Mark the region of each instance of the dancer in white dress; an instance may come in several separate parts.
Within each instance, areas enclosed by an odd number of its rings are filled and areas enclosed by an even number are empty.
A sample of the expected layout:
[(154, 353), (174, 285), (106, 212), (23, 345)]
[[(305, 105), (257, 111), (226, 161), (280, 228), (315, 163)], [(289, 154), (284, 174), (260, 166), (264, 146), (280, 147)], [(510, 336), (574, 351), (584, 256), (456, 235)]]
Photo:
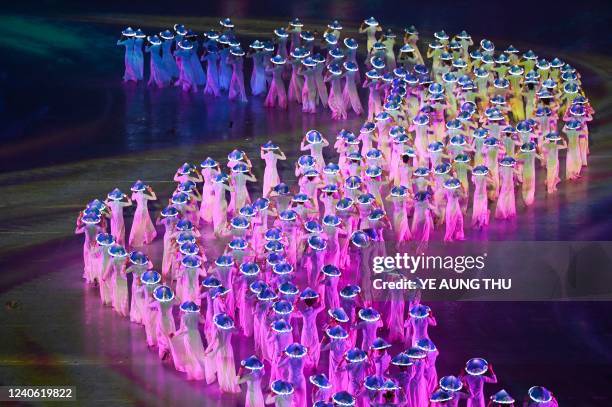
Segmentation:
[(125, 69), (123, 79), (124, 82), (137, 82), (138, 78), (134, 62), (134, 48), (135, 38), (136, 32), (130, 27), (129, 27), (122, 31), (122, 38), (116, 42), (118, 46), (125, 46), (125, 52), (124, 59)]
[(111, 233), (115, 238), (118, 244), (124, 245), (125, 241), (125, 226), (123, 214), (123, 208), (132, 205), (131, 199), (118, 189), (116, 188), (107, 195), (106, 205), (110, 208), (111, 214)]
[(149, 45), (145, 46), (145, 52), (150, 53), (150, 76), (147, 85), (150, 86), (154, 84), (160, 89), (169, 85), (171, 80), (171, 74), (164, 62), (162, 54), (163, 46), (162, 40), (156, 35), (147, 37)]
[(146, 36), (141, 29), (137, 29), (134, 36), (133, 53), (133, 60), (134, 68), (136, 75), (137, 81), (143, 80), (144, 76), (144, 61), (143, 48), (144, 40)]
[(366, 49), (368, 53), (372, 50), (374, 43), (377, 41), (376, 36), (377, 33), (382, 31), (382, 29), (379, 25), (378, 21), (373, 17), (364, 20), (359, 29), (359, 33), (366, 34), (367, 38), (367, 44)]
[(261, 386), (261, 381), (265, 373), (264, 364), (260, 359), (253, 355), (244, 360), (241, 361), (241, 366), (238, 373), (239, 378), (238, 383), (241, 384), (246, 383), (247, 385), (245, 403), (245, 407), (259, 407), (264, 405), (264, 398)]
[(204, 380), (206, 371), (204, 349), (198, 326), (200, 319), (200, 307), (194, 302), (189, 301), (181, 304), (180, 308), (181, 314), (181, 327), (171, 335), (171, 347), (175, 364), (182, 367), (182, 371), (186, 372), (188, 380)]
[(164, 360), (171, 355), (171, 348), (170, 339), (172, 334), (176, 331), (176, 327), (172, 311), (175, 300), (175, 296), (173, 290), (169, 287), (165, 285), (160, 285), (153, 290), (153, 298), (157, 301), (153, 304), (156, 314), (156, 322), (155, 329), (156, 341), (158, 348), (158, 355), (160, 359)]
[(172, 51), (172, 46), (174, 42), (175, 35), (169, 30), (165, 30), (159, 34), (160, 37), (163, 41), (162, 46), (162, 54), (161, 52), (163, 66), (165, 67), (165, 70), (170, 77), (171, 78), (178, 78), (179, 72), (178, 67), (174, 58)]
[(112, 306), (117, 313), (122, 316), (127, 317), (129, 313), (128, 290), (126, 270), (126, 265), (128, 253), (125, 250), (123, 246), (115, 244), (108, 248), (108, 252), (112, 258), (110, 267), (102, 278), (104, 280), (109, 280), (110, 278), (112, 289)]
[(156, 200), (157, 198), (151, 187), (139, 180), (132, 186), (131, 190), (133, 191), (131, 199), (136, 202), (137, 207), (134, 216), (129, 238), (129, 247), (141, 247), (152, 242), (157, 234), (154, 226), (149, 214), (148, 207), (148, 200)]
[(258, 96), (266, 93), (267, 89), (265, 66), (264, 61), (267, 54), (264, 50), (264, 45), (261, 41), (257, 40), (248, 46), (253, 50), (247, 54), (247, 58), (253, 59), (253, 68), (250, 81), (251, 92), (253, 96)]
[(265, 161), (264, 177), (263, 182), (263, 189), (262, 196), (268, 196), (273, 187), (280, 183), (280, 177), (278, 173), (277, 164), (277, 160), (286, 160), (285, 154), (281, 151), (279, 147), (270, 140), (261, 147), (261, 159)]
[(205, 354), (208, 358), (214, 358), (216, 367), (216, 377), (221, 391), (225, 393), (239, 393), (238, 379), (236, 374), (234, 358), (234, 353), (231, 341), (232, 334), (235, 328), (233, 319), (224, 313), (214, 315), (213, 320), (216, 333), (206, 349)]
[(129, 261), (130, 265), (126, 268), (126, 273), (131, 273), (132, 277), (132, 284), (130, 306), (130, 321), (140, 324), (143, 324), (143, 309), (145, 305), (144, 297), (138, 294), (138, 289), (141, 282), (141, 275), (147, 270), (152, 268), (153, 264), (144, 253), (137, 251), (132, 251), (129, 256)]

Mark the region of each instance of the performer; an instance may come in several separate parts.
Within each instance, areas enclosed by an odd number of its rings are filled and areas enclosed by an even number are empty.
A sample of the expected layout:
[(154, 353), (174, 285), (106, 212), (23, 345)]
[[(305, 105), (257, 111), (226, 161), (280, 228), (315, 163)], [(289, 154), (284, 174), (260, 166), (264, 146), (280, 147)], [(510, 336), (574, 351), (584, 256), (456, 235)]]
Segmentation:
[(514, 191), (515, 183), (514, 175), (516, 171), (515, 164), (516, 166), (516, 160), (510, 156), (506, 156), (499, 162), (500, 168), (501, 184), (501, 188), (497, 203), (495, 216), (499, 219), (509, 219), (516, 216), (515, 195)]
[(148, 200), (157, 200), (157, 198), (151, 187), (139, 180), (132, 187), (132, 195), (131, 200), (136, 202), (137, 207), (134, 216), (129, 238), (129, 246), (134, 247), (141, 247), (152, 242), (157, 234), (154, 226), (151, 220), (148, 209)]
[(125, 62), (125, 70), (123, 78), (123, 82), (138, 82), (138, 74), (136, 66), (134, 52), (135, 42), (135, 38), (136, 32), (130, 27), (129, 27), (122, 31), (122, 38), (117, 41), (117, 46), (125, 46), (124, 64)]
[[(543, 148), (546, 166), (546, 187), (549, 194), (556, 192), (558, 183), (560, 182), (559, 173), (559, 158), (558, 154), (559, 150), (566, 149), (567, 147), (567, 142), (560, 137), (557, 133), (550, 133), (545, 136), (546, 141), (543, 145)], [(557, 143), (561, 140), (561, 144)]]
[(382, 29), (377, 21), (373, 16), (363, 21), (359, 29), (359, 34), (366, 34), (367, 38), (367, 44), (366, 49), (368, 53), (371, 52), (374, 44), (377, 41), (376, 36), (377, 33), (382, 31)]
[(180, 72), (178, 81), (175, 84), (175, 86), (180, 86), (184, 92), (197, 92), (198, 88), (196, 73), (191, 62), (191, 57), (192, 59), (194, 45), (189, 40), (185, 39), (177, 43), (178, 47), (174, 53), (175, 57), (179, 60)]
[(250, 196), (246, 186), (246, 182), (256, 182), (257, 180), (250, 171), (250, 167), (247, 163), (239, 162), (232, 167), (230, 180), (233, 188), (232, 198), (229, 205), (228, 210), (231, 213), (236, 213), (247, 204), (251, 202)]
[[(276, 36), (277, 50), (277, 54), (281, 56), (282, 58), (286, 59), (288, 58), (287, 47), (287, 40), (289, 36), (285, 28), (281, 28), (274, 29), (274, 33)], [(290, 50), (293, 51), (293, 49)]]
[(344, 103), (346, 106), (350, 106), (357, 115), (361, 115), (363, 112), (363, 108), (360, 101), (356, 86), (356, 82), (355, 77), (358, 70), (357, 65), (352, 62), (346, 62), (342, 65), (346, 71), (345, 76), (345, 84), (343, 94)]
[(261, 380), (265, 373), (264, 364), (254, 355), (244, 360), (241, 361), (241, 366), (238, 373), (239, 378), (238, 382), (239, 384), (246, 383), (247, 385), (245, 404), (245, 407), (258, 407), (264, 405), (264, 399), (261, 384)]
[(341, 68), (338, 64), (332, 64), (327, 67), (328, 72), (325, 77), (325, 82), (331, 82), (328, 100), (328, 105), (332, 113), (332, 118), (336, 120), (345, 120), (347, 117), (346, 107), (343, 95), (342, 84), (342, 78), (345, 78)]
[(180, 307), (181, 315), (181, 327), (171, 335), (171, 348), (173, 352), (173, 359), (176, 365), (178, 360), (180, 365), (186, 373), (188, 380), (204, 380), (206, 371), (206, 366), (204, 349), (198, 328), (198, 324), (200, 319), (200, 307), (194, 302), (188, 301), (182, 303)]
[(378, 377), (384, 377), (390, 367), (391, 357), (386, 350), (392, 346), (382, 338), (378, 337), (373, 342), (369, 350), (368, 358), (371, 362), (374, 368), (375, 375)]
[(314, 367), (318, 366), (320, 353), (320, 344), (316, 319), (318, 314), (325, 309), (325, 305), (320, 299), (319, 293), (308, 287), (300, 294), (301, 303), (298, 306), (299, 313), (303, 320), (300, 343), (304, 345), (308, 350), (308, 355), (306, 361), (306, 365)]
[(470, 395), (466, 405), (469, 407), (485, 407), (485, 397), (483, 392), (485, 383), (497, 383), (497, 378), (490, 364), (485, 360), (481, 358), (472, 358), (466, 364), (465, 369), (459, 377), (466, 382)]
[(163, 40), (161, 56), (162, 56), (162, 62), (165, 69), (170, 78), (178, 78), (179, 74), (179, 70), (173, 55), (172, 50), (172, 46), (174, 42), (175, 35), (169, 30), (165, 30), (159, 34), (160, 38)]
[(315, 68), (317, 64), (310, 56), (302, 60), (302, 65), (298, 69), (298, 75), (304, 76), (304, 82), (302, 90), (302, 112), (307, 113), (316, 113), (317, 94), (316, 75)]
[(266, 71), (272, 74), (272, 79), (268, 93), (263, 106), (269, 107), (273, 107), (277, 105), (281, 108), (286, 109), (287, 107), (287, 97), (285, 87), (282, 76), (285, 69), (286, 59), (280, 55), (276, 55), (269, 60), (272, 62), (273, 67)]
[(463, 214), (460, 203), (460, 200), (465, 199), (465, 193), (460, 181), (456, 178), (450, 178), (444, 182), (444, 187), (446, 190), (446, 196), (447, 202), (445, 212), (445, 221), (446, 229), (444, 239), (444, 241), (465, 240), (463, 228)]
[(417, 304), (409, 310), (409, 319), (406, 320), (405, 324), (406, 332), (405, 336), (406, 344), (411, 344), (414, 346), (422, 339), (429, 339), (428, 330), (428, 326), (436, 326), (437, 322), (430, 308), (422, 304)]
[(369, 92), (368, 101), (368, 109), (367, 120), (372, 121), (376, 115), (382, 111), (382, 105), (380, 92), (379, 92), (382, 87), (381, 83), (379, 81), (383, 78), (376, 70), (372, 69), (366, 73), (366, 79), (363, 85), (364, 88), (368, 88)]
[(109, 281), (103, 281), (102, 276), (106, 274), (108, 269), (111, 267), (111, 257), (108, 251), (109, 247), (115, 244), (115, 239), (111, 234), (105, 233), (99, 233), (96, 237), (97, 246), (95, 258), (97, 261), (94, 266), (96, 270), (91, 273), (90, 277), (98, 282), (100, 297), (103, 305), (112, 305), (112, 287)]
[(201, 60), (206, 62), (207, 67), (206, 76), (206, 85), (204, 89), (204, 94), (211, 95), (218, 97), (220, 94), (220, 83), (218, 65), (220, 59), (218, 47), (216, 43), (208, 43), (201, 58)]
[(234, 363), (234, 353), (231, 341), (232, 333), (235, 329), (233, 320), (228, 314), (220, 313), (215, 315), (213, 319), (215, 328), (215, 334), (205, 351), (204, 355), (214, 360), (216, 372), (215, 373), (221, 392), (226, 393), (239, 393), (238, 379), (236, 375)]
[(416, 347), (412, 347), (405, 352), (413, 362), (413, 375), (407, 390), (407, 396), (410, 406), (427, 406), (429, 401), (428, 392), (428, 384), (427, 379), (425, 376), (425, 371), (427, 364), (426, 359), (427, 355), (426, 352)]
[(244, 83), (243, 60), (245, 53), (240, 47), (232, 47), (230, 50), (230, 54), (227, 59), (227, 64), (232, 67), (232, 73), (229, 88), (229, 100), (238, 100), (242, 102), (247, 102), (246, 92)]
[(252, 96), (256, 96), (264, 94), (267, 90), (267, 87), (265, 75), (265, 69), (264, 58), (266, 58), (266, 52), (263, 50), (264, 44), (256, 39), (249, 47), (253, 50), (246, 55), (253, 60), (253, 68), (250, 83)]
[(230, 61), (229, 56), (230, 58), (230, 39), (227, 34), (222, 34), (217, 41), (220, 45), (219, 56), (219, 86), (220, 90), (225, 91), (230, 89), (230, 85), (232, 74), (232, 68), (229, 63)]
[[(348, 334), (341, 326), (337, 325), (326, 329), (326, 336), (323, 340), (322, 344), (321, 351), (329, 350), (329, 372), (328, 376), (334, 390), (346, 388), (347, 382), (347, 378), (345, 372), (339, 369), (340, 363), (342, 362), (345, 352), (350, 348), (350, 344), (347, 340)], [(326, 338), (327, 338), (329, 342), (325, 343)]]
[(473, 194), (472, 217), (471, 223), (473, 228), (477, 229), (481, 229), (487, 226), (489, 222), (490, 212), (488, 208), (487, 188), (490, 183), (489, 171), (487, 167), (483, 165), (472, 168), (472, 181), (475, 187)]
[(228, 206), (226, 196), (227, 191), (231, 192), (234, 190), (227, 185), (229, 178), (227, 175), (221, 172), (215, 177), (214, 184), (214, 197), (215, 199), (213, 204), (212, 217), (214, 232), (215, 236), (219, 237), (227, 233), (227, 208)]
[(150, 77), (147, 85), (150, 86), (154, 83), (158, 88), (162, 88), (168, 86), (171, 80), (171, 75), (167, 67), (164, 62), (162, 52), (163, 48), (162, 41), (157, 35), (152, 36), (148, 36), (147, 40), (149, 44), (145, 47), (145, 51), (151, 55), (150, 62)]
[(284, 351), (284, 355), (279, 364), (279, 369), (286, 371), (285, 375), (293, 388), (292, 406), (301, 407), (307, 407), (306, 379), (304, 373), (305, 357), (308, 353), (308, 349), (300, 343), (294, 343), (287, 346)]
[(194, 75), (194, 79), (197, 86), (204, 86), (206, 83), (206, 76), (204, 72), (198, 56), (199, 44), (197, 40), (197, 36), (190, 28), (185, 36), (185, 38), (193, 44), (193, 48), (191, 49), (188, 58), (187, 56), (186, 62), (190, 67)]
[(142, 318), (145, 329), (146, 341), (148, 346), (151, 347), (157, 346), (157, 331), (156, 333), (158, 316), (156, 301), (153, 294), (161, 281), (162, 277), (158, 272), (151, 270), (144, 272), (140, 278), (141, 284), (136, 295), (140, 296), (144, 298), (142, 312)]
[(582, 136), (582, 132), (583, 128), (582, 124), (579, 120), (573, 119), (565, 123), (563, 130), (566, 135), (568, 140), (567, 142), (566, 167), (566, 179), (573, 180), (579, 179), (582, 166), (579, 141)]
[(143, 309), (145, 306), (145, 300), (143, 296), (137, 294), (139, 286), (141, 283), (141, 275), (147, 270), (153, 268), (153, 264), (144, 253), (138, 251), (134, 251), (129, 254), (129, 261), (130, 265), (126, 269), (125, 273), (132, 273), (132, 284), (130, 305), (129, 309), (130, 321), (140, 324), (143, 324)]
[(417, 252), (421, 252), (427, 245), (430, 235), (434, 228), (434, 224), (432, 215), (432, 211), (436, 209), (430, 202), (429, 197), (429, 193), (425, 191), (419, 191), (414, 194), (415, 202), (414, 214), (413, 218), (411, 228), (415, 242), (417, 242)]
[(288, 87), (288, 99), (291, 103), (293, 101), (302, 104), (302, 91), (304, 84), (302, 77), (299, 73), (299, 71), (302, 66), (302, 60), (308, 56), (308, 52), (303, 48), (297, 48), (291, 51), (291, 60), (288, 61), (291, 66), (291, 76), (290, 81)]
[(156, 343), (158, 347), (158, 355), (161, 360), (164, 360), (171, 356), (171, 346), (170, 342), (171, 336), (176, 330), (176, 328), (172, 311), (175, 300), (174, 293), (171, 288), (165, 285), (160, 285), (153, 290), (153, 298), (157, 301), (153, 306), (157, 315), (155, 319), (156, 321), (156, 326), (155, 330), (156, 334)]
[(325, 59), (322, 55), (318, 53), (312, 56), (312, 58), (316, 64), (314, 68), (314, 74), (316, 83), (317, 93), (317, 104), (320, 102), (324, 108), (328, 106), (328, 92), (327, 87), (325, 84), (323, 72), (324, 72), (326, 66), (325, 63)]
[(115, 238), (117, 243), (121, 245), (125, 244), (125, 227), (123, 213), (123, 208), (133, 205), (131, 199), (117, 188), (116, 188), (108, 194), (105, 203), (111, 211), (111, 233)]
[(303, 25), (299, 18), (294, 18), (289, 24), (286, 30), (290, 35), (291, 40), (290, 45), (290, 49), (294, 49), (300, 46), (301, 40), (301, 35)]
[(122, 245), (114, 244), (108, 248), (108, 252), (111, 257), (111, 266), (102, 277), (102, 280), (110, 280), (112, 288), (112, 305), (114, 310), (120, 315), (124, 317), (128, 316), (129, 312), (128, 291), (126, 269), (126, 263), (128, 254)]

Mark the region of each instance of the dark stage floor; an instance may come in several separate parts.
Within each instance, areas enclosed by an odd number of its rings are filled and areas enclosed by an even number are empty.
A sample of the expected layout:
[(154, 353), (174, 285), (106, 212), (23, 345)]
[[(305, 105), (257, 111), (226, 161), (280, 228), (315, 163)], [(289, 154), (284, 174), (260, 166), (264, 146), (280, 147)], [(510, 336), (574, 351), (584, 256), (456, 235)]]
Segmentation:
[[(272, 138), (293, 160), (299, 155), (297, 148), (304, 131), (313, 127), (330, 136), (343, 127), (357, 129), (363, 119), (351, 118), (345, 122), (332, 122), (328, 111), (305, 117), (295, 105), (287, 112), (264, 109), (258, 98), (244, 105), (226, 103), (226, 99), (183, 94), (177, 89), (156, 90), (121, 84), (122, 50), (114, 48), (119, 25), (136, 17), (88, 15), (46, 20), (2, 16), (0, 34), (9, 27), (19, 26), (29, 33), (21, 43), (0, 40), (0, 52), (17, 57), (2, 61), (0, 76), (0, 135), (0, 304), (0, 385), (75, 384), (81, 405), (243, 405), (242, 397), (221, 397), (212, 387), (186, 381), (182, 375), (159, 362), (156, 354), (146, 349), (143, 330), (101, 306), (96, 290), (86, 287), (81, 280), (82, 240), (72, 234), (77, 211), (93, 197), (102, 197), (116, 185), (126, 190), (137, 177), (146, 180), (164, 200), (174, 186), (170, 179), (178, 166), (185, 161), (199, 162), (208, 155), (222, 160), (231, 149), (240, 147), (256, 158), (259, 145)], [(467, 358), (481, 355), (493, 363), (501, 383), (490, 388), (505, 388), (518, 399), (530, 385), (543, 385), (555, 392), (562, 406), (612, 406), (610, 379), (612, 375), (612, 302), (575, 302), (441, 302), (432, 304), (439, 322), (431, 337), (441, 350), (438, 373), (457, 373)], [(611, 79), (612, 58), (604, 55), (567, 53), (534, 47), (542, 54), (556, 53), (583, 72), (585, 87), (597, 113), (592, 128), (592, 155), (583, 180), (573, 184), (563, 183), (555, 196), (546, 196), (540, 187), (534, 208), (519, 207), (519, 218), (513, 223), (494, 222), (486, 233), (468, 232), (468, 239), (531, 241), (577, 240), (612, 240), (612, 222), (608, 212), (612, 206)], [(244, 21), (250, 36), (270, 31), (277, 23)], [(169, 26), (174, 18), (148, 17), (139, 18), (143, 28)], [(200, 32), (217, 19), (198, 19), (193, 27)], [(281, 178), (293, 181), (292, 167), (283, 168)], [(159, 244), (151, 248), (153, 257), (159, 258)], [(160, 208), (159, 202), (150, 208), (152, 212)], [(263, 168), (255, 163), (258, 176)], [(213, 254), (221, 245), (211, 246)], [(236, 357), (247, 356), (242, 349)]]

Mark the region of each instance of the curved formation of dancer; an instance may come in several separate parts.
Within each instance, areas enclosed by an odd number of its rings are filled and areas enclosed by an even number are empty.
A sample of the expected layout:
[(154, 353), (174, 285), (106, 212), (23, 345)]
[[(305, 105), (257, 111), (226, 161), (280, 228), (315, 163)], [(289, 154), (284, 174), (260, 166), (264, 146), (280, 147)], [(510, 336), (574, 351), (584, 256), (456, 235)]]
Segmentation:
[[(354, 202), (346, 196), (331, 205), (321, 196), (319, 210), (311, 203), (308, 178), (316, 171), (316, 159), (311, 155), (299, 158), (298, 170), (303, 171), (298, 194), (291, 195), (288, 186), (278, 182), (266, 196), (251, 201), (243, 180), (255, 180), (249, 173), (251, 162), (243, 152), (235, 151), (228, 155), (232, 176), (225, 175), (211, 157), (203, 161), (201, 173), (193, 165), (183, 164), (174, 176), (178, 186), (156, 221), (165, 228), (160, 271), (154, 270), (153, 261), (145, 254), (156, 235), (146, 202), (157, 199), (151, 188), (140, 180), (133, 185), (131, 198), (115, 188), (104, 201), (94, 200), (79, 214), (76, 233), (85, 233), (83, 276), (88, 283), (99, 286), (101, 302), (144, 328), (147, 345), (191, 380), (201, 380), (209, 384), (217, 383), (222, 392), (238, 393), (245, 384), (245, 406), (272, 404), (279, 406), (455, 406), (465, 399), (468, 406), (485, 406), (484, 383), (498, 383), (491, 364), (481, 358), (470, 359), (459, 375), (439, 377), (435, 366), (439, 351), (429, 335), (429, 327), (438, 324), (431, 308), (421, 303), (419, 290), (393, 292), (385, 302), (374, 298), (369, 284), (368, 258), (385, 252), (383, 229), (389, 226), (373, 194), (363, 193)], [(557, 406), (556, 400), (547, 389), (537, 386), (530, 388), (524, 406)], [(253, 355), (243, 360), (237, 372), (231, 338), (236, 335), (253, 350)], [(214, 251), (202, 236), (211, 232), (228, 242), (220, 255), (209, 261), (204, 249)], [(123, 207), (137, 204), (127, 247), (118, 242), (124, 241)], [(514, 405), (514, 399), (503, 389), (490, 396), (488, 406)], [(348, 175), (344, 186), (331, 183), (322, 188), (326, 194), (342, 191), (347, 195), (354, 184)], [(282, 157), (275, 144), (268, 142), (262, 149), (262, 159), (270, 150)], [(362, 218), (355, 205), (369, 205), (374, 207)], [(323, 165), (327, 177), (338, 176), (333, 165)], [(197, 191), (201, 182), (203, 191), (214, 191), (208, 200)], [(240, 209), (227, 203), (228, 192), (231, 202), (245, 203)], [(277, 179), (274, 169), (265, 171), (268, 178)], [(324, 142), (311, 132), (306, 140)], [(405, 349), (391, 355), (391, 347)]]
[[(272, 141), (261, 146), (261, 158), (266, 164), (263, 186), (268, 191), (253, 201), (245, 183), (257, 181), (251, 173), (252, 162), (244, 152), (235, 149), (228, 156), (229, 176), (221, 170), (219, 163), (209, 157), (201, 163), (201, 171), (186, 162), (173, 176), (178, 185), (155, 223), (164, 227), (162, 265), (157, 271), (146, 253), (157, 234), (148, 210), (148, 201), (158, 199), (150, 186), (140, 180), (133, 184), (131, 198), (116, 188), (107, 195), (106, 201), (94, 200), (79, 214), (76, 233), (85, 233), (83, 278), (99, 287), (101, 300), (121, 315), (144, 327), (147, 346), (156, 349), (161, 360), (168, 360), (189, 379), (217, 383), (222, 392), (237, 393), (246, 384), (246, 406), (358, 405), (453, 406), (465, 399), (469, 406), (485, 406), (484, 383), (498, 383), (491, 364), (481, 358), (470, 359), (459, 375), (438, 378), (436, 362), (439, 352), (429, 335), (429, 327), (438, 324), (430, 307), (421, 303), (419, 290), (394, 292), (384, 301), (377, 300), (371, 290), (369, 258), (386, 253), (384, 229), (412, 236), (407, 227), (408, 205), (393, 203), (393, 223), (386, 219), (381, 190), (360, 182), (359, 167), (345, 161), (342, 167), (324, 161), (323, 149), (329, 142), (315, 129), (305, 136), (302, 149), (312, 153), (298, 158), (295, 170), (300, 174), (297, 193), (280, 181), (276, 162), (287, 158)], [(555, 398), (544, 387), (530, 388), (526, 406), (557, 406)], [(242, 361), (237, 373), (232, 344), (234, 334), (251, 347), (254, 355)], [(228, 245), (210, 261), (207, 255), (214, 250), (203, 237), (212, 233)], [(137, 206), (126, 246), (123, 209), (135, 202)], [(489, 405), (513, 405), (513, 398), (503, 389), (489, 397)], [(391, 186), (388, 197), (407, 197), (407, 186)], [(412, 225), (421, 223), (420, 198), (416, 198)], [(344, 133), (341, 140), (359, 151), (359, 140)], [(365, 176), (382, 176), (380, 167), (368, 167), (363, 170)], [(460, 179), (452, 178), (444, 184), (449, 191), (461, 187)], [(390, 347), (404, 349), (391, 356)], [(414, 190), (415, 197), (428, 194)]]
[[(266, 56), (258, 56), (250, 83), (254, 94), (266, 95), (267, 106), (299, 101), (308, 113), (325, 101), (336, 118), (346, 118), (348, 107), (361, 114), (357, 80), (369, 91), (366, 120), (357, 133), (342, 129), (331, 143), (317, 129), (306, 132), (299, 149), (305, 153), (295, 161), (296, 186), (283, 184), (277, 165), (288, 158), (272, 140), (261, 146), (260, 158), (265, 165), (261, 184), (252, 173), (253, 163), (243, 150), (230, 152), (225, 170), (216, 160), (207, 157), (199, 167), (185, 162), (174, 175), (177, 187), (155, 223), (164, 227), (163, 255), (158, 268), (145, 253), (157, 235), (146, 204), (158, 197), (142, 180), (133, 184), (131, 198), (116, 188), (105, 201), (93, 200), (77, 218), (77, 232), (85, 234), (83, 278), (99, 287), (102, 302), (145, 329), (147, 344), (192, 380), (216, 383), (223, 392), (236, 393), (244, 383), (247, 407), (274, 404), (280, 406), (458, 406), (465, 399), (468, 406), (519, 405), (504, 389), (486, 398), (483, 385), (499, 381), (490, 363), (481, 358), (470, 359), (459, 375), (438, 378), (435, 361), (439, 353), (427, 330), (438, 322), (429, 307), (421, 303), (419, 291), (393, 292), (384, 302), (376, 299), (371, 284), (371, 257), (386, 255), (386, 240), (394, 241), (397, 249), (424, 251), (434, 228), (445, 228), (444, 241), (464, 240), (464, 218), (476, 229), (488, 226), (491, 211), (501, 220), (517, 216), (515, 192), (519, 190), (525, 206), (535, 202), (536, 157), (546, 170), (546, 192), (554, 193), (560, 180), (561, 159), (565, 157), (565, 179), (577, 180), (588, 158), (588, 123), (594, 115), (575, 69), (555, 58), (549, 62), (529, 51), (521, 54), (512, 46), (496, 54), (494, 44), (484, 38), (476, 49), (466, 31), (449, 38), (442, 30), (428, 46), (428, 67), (418, 49), (418, 32), (412, 26), (405, 30), (404, 43), (396, 54), (393, 34), (369, 17), (359, 31), (367, 36), (368, 55), (362, 76), (356, 58), (357, 41), (348, 37), (340, 44), (342, 26), (335, 20), (323, 35), (328, 47), (328, 56), (320, 59), (313, 49), (314, 38), (296, 18), (287, 29), (275, 29), (276, 45)], [(233, 24), (225, 18), (226, 34), (206, 33), (219, 48), (202, 86), (214, 93), (226, 88), (235, 99), (244, 99), (242, 52), (217, 40), (233, 33)], [(177, 59), (166, 57), (164, 43), (158, 61), (168, 73), (176, 64), (179, 80), (185, 90), (197, 89), (193, 54), (180, 52)], [(556, 400), (549, 390), (537, 385), (528, 390), (523, 406), (557, 406)], [(252, 347), (253, 355), (236, 365), (232, 345), (238, 339)], [(123, 208), (136, 202), (137, 207), (126, 246)], [(210, 233), (227, 244), (219, 254), (203, 240)], [(180, 38), (180, 50), (196, 50), (195, 42)], [(126, 78), (139, 70), (127, 64), (133, 57), (126, 57)], [(260, 186), (257, 200), (250, 197), (256, 182)], [(210, 72), (220, 77), (210, 82)], [(260, 76), (269, 71), (271, 81)]]
[[(444, 119), (466, 120), (471, 113), (463, 108), (465, 102), (475, 103), (482, 114), (487, 108), (496, 108), (515, 123), (537, 121), (544, 136), (556, 128), (557, 116), (566, 114), (568, 106), (575, 102), (588, 105), (581, 89), (580, 75), (574, 68), (557, 58), (549, 60), (538, 57), (532, 50), (522, 53), (511, 45), (500, 52), (490, 40), (482, 39), (476, 48), (470, 35), (464, 30), (451, 38), (443, 30), (435, 33), (433, 41), (426, 45), (425, 59), (420, 49), (419, 34), (414, 26), (404, 28), (402, 41), (396, 41), (398, 35), (390, 29), (383, 30), (376, 18), (370, 17), (361, 24), (358, 32), (366, 36), (367, 41), (358, 58), (359, 43), (357, 39), (342, 35), (343, 27), (338, 21), (331, 22), (324, 32), (308, 31), (299, 19), (290, 20), (288, 26), (275, 29), (270, 40), (253, 40), (246, 53), (238, 38), (235, 24), (228, 18), (220, 20), (220, 30), (212, 29), (199, 35), (181, 24), (148, 37), (139, 29), (126, 28), (117, 44), (125, 47), (125, 81), (137, 82), (143, 79), (143, 49), (150, 54), (150, 85), (161, 87), (173, 84), (191, 93), (202, 89), (204, 93), (217, 96), (226, 91), (230, 100), (247, 101), (245, 82), (244, 57), (252, 61), (249, 82), (251, 95), (265, 97), (265, 106), (287, 108), (288, 103), (300, 103), (304, 113), (315, 113), (319, 106), (330, 109), (333, 119), (345, 120), (351, 110), (358, 116), (365, 112), (370, 122), (383, 111), (386, 100), (399, 81), (403, 83), (409, 105), (408, 124), (426, 104), (436, 111), (436, 135), (444, 134)], [(567, 128), (581, 147), (580, 160), (586, 162), (589, 140), (584, 140), (586, 131), (573, 125)], [(426, 100), (422, 91), (431, 83), (438, 83), (434, 96)], [(571, 177), (579, 176), (578, 156), (572, 154), (573, 166), (568, 170)], [(576, 111), (571, 117), (592, 115), (589, 105), (582, 111)], [(368, 91), (367, 107), (362, 106), (360, 88)], [(554, 178), (552, 173), (548, 188), (554, 191)], [(514, 131), (511, 138), (522, 138)], [(520, 126), (525, 133), (530, 127)]]

